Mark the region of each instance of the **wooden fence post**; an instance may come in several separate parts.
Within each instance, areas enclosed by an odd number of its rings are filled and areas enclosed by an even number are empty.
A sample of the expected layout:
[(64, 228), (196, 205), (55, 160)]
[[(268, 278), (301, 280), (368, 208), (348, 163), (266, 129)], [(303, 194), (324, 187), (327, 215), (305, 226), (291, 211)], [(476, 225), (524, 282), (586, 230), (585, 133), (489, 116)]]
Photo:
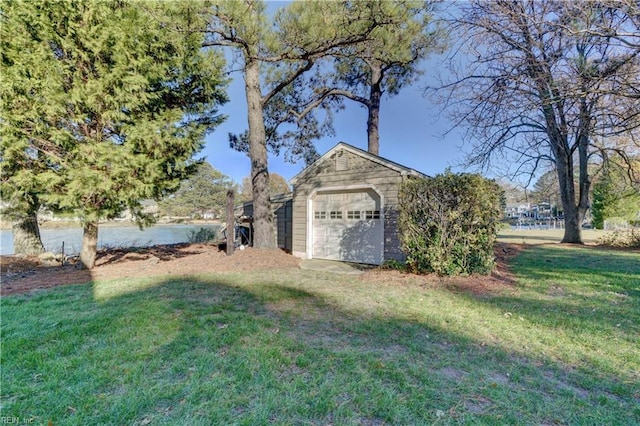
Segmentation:
[(235, 226), (234, 203), (234, 190), (231, 189), (227, 191), (227, 210), (226, 208), (227, 222), (226, 237), (227, 241), (226, 248), (226, 253), (228, 256), (233, 255), (235, 246)]

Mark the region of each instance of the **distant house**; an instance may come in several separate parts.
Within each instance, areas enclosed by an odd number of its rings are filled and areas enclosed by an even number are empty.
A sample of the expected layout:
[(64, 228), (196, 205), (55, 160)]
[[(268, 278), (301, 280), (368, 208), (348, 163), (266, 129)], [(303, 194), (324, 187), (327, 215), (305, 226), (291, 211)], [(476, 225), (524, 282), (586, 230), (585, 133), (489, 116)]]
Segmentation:
[(531, 205), (530, 203), (507, 203), (505, 209), (504, 213), (506, 218), (510, 219), (517, 218), (530, 217)]
[(557, 210), (557, 206), (546, 202), (536, 203), (538, 204), (524, 203), (507, 203), (504, 210), (504, 215), (505, 219), (524, 219), (539, 220), (556, 219), (554, 216), (554, 210)]
[[(401, 184), (407, 179), (426, 176), (419, 172), (342, 142), (331, 149), (316, 161), (290, 180), (294, 191), (272, 198), (272, 202), (278, 246), (291, 252), (296, 256), (309, 259), (313, 258), (346, 261), (369, 264), (380, 264), (389, 259), (403, 260), (405, 255), (401, 252), (398, 226), (398, 197)], [(244, 203), (242, 210), (245, 215), (252, 216), (252, 203)]]

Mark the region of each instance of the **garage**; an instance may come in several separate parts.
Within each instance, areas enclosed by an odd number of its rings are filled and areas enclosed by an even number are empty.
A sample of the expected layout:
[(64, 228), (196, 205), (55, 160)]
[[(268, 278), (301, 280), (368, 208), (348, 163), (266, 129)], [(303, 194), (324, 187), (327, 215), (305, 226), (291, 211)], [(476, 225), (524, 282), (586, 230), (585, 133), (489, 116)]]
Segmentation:
[(361, 188), (352, 190), (344, 190), (324, 191), (316, 193), (311, 200), (312, 242), (312, 258), (345, 261), (370, 264), (382, 264), (384, 253), (384, 225), (383, 221), (381, 196), (372, 188)]
[(388, 260), (402, 261), (406, 258), (403, 252), (398, 229), (399, 217), (399, 193), (402, 183), (409, 179), (424, 177), (422, 173), (348, 144), (340, 142), (290, 180), (292, 187), (291, 251), (293, 255), (306, 259), (325, 259), (379, 265)]
[[(340, 142), (290, 180), (292, 192), (271, 197), (276, 241), (279, 247), (303, 259), (322, 259), (379, 265), (388, 260), (403, 262), (406, 258), (403, 252), (398, 227), (400, 215), (399, 208), (399, 193), (402, 183), (409, 179), (426, 177), (422, 173), (348, 144)], [(242, 215), (252, 216), (252, 203), (246, 203), (241, 207)]]

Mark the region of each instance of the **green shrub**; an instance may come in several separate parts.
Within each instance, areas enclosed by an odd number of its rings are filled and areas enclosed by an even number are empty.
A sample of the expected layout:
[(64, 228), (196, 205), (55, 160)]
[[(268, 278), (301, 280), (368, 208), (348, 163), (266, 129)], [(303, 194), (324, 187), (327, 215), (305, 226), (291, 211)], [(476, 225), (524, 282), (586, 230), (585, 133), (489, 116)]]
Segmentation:
[(489, 274), (494, 266), (494, 245), (502, 213), (500, 205), (502, 191), (496, 183), (477, 174), (455, 174), (448, 171), (443, 174), (430, 178), (407, 180), (402, 186), (400, 193), (400, 219), (399, 223), (402, 247), (407, 257), (406, 267), (411, 271), (419, 273), (435, 272), (439, 275), (462, 275), (476, 273)]
[(406, 266), (404, 262), (401, 262), (397, 260), (391, 259), (386, 259), (381, 266), (381, 269), (389, 270), (406, 271)]

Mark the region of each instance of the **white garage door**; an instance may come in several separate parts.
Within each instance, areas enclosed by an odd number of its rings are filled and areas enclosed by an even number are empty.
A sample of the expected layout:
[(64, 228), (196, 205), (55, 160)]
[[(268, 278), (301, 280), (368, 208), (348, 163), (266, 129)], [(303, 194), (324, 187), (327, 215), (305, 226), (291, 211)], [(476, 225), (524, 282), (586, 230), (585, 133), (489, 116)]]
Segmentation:
[(313, 210), (312, 224), (313, 228), (313, 257), (316, 258), (372, 264), (380, 264), (383, 260), (383, 246), (384, 229), (380, 198), (373, 190), (361, 190), (357, 191), (325, 192), (317, 193), (312, 202)]

